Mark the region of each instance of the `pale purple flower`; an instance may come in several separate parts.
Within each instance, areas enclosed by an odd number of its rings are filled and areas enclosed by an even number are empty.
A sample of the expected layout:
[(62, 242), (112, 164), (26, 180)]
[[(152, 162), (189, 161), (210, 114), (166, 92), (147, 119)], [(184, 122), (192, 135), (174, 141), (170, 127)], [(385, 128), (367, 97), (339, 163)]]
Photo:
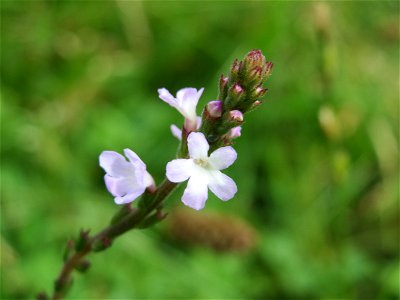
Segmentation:
[(200, 97), (202, 95), (204, 88), (202, 88), (198, 91), (194, 88), (183, 88), (177, 92), (176, 98), (172, 96), (168, 90), (164, 88), (160, 88), (162, 89), (158, 89), (159, 98), (178, 110), (185, 118), (185, 128), (188, 132), (196, 130), (197, 126), (196, 123), (197, 120), (196, 107)]
[(114, 200), (116, 204), (125, 204), (133, 201), (142, 194), (143, 194), (146, 188), (155, 189), (154, 181), (151, 175), (146, 170), (146, 166), (142, 160), (138, 157), (136, 153), (129, 149), (124, 149), (124, 153), (129, 161), (128, 161), (119, 153), (112, 151), (103, 151), (99, 158), (100, 166), (105, 170), (106, 174), (104, 177), (105, 183), (108, 190), (115, 198)]
[(229, 177), (220, 171), (228, 167), (233, 164), (237, 157), (236, 151), (230, 146), (223, 147), (216, 150), (208, 156), (209, 145), (203, 133), (197, 132), (193, 132), (189, 134), (187, 141), (190, 159), (177, 159), (172, 161), (167, 164), (166, 173), (167, 178), (172, 182), (178, 183), (189, 179), (188, 183), (183, 195), (182, 200), (184, 204), (194, 209), (199, 210), (203, 208), (208, 197), (208, 188), (219, 198), (224, 201), (231, 199), (237, 193), (237, 187), (234, 181)]
[[(174, 124), (173, 123), (170, 127), (171, 132), (173, 136), (180, 140), (182, 139), (182, 131), (179, 127)], [(198, 130), (201, 126), (202, 122), (201, 117), (197, 116), (199, 117), (196, 117), (196, 130)]]

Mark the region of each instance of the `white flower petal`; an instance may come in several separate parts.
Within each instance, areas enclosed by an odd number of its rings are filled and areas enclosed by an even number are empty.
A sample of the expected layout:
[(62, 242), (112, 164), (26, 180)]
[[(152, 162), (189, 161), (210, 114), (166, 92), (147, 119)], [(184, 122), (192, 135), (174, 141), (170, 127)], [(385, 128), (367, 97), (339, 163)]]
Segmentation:
[(182, 198), (182, 202), (186, 205), (196, 210), (200, 210), (205, 207), (205, 203), (208, 197), (207, 180), (203, 177), (192, 176), (189, 180), (187, 186), (185, 190)]
[(131, 164), (128, 162), (126, 160), (122, 155), (116, 152), (112, 151), (104, 151), (100, 154), (99, 161), (100, 165), (106, 172), (108, 174), (115, 177), (122, 176), (130, 176), (133, 174), (134, 170)]
[(129, 176), (134, 177), (135, 177), (135, 180), (139, 186), (146, 186), (145, 183), (145, 179), (147, 175), (146, 166), (136, 153), (131, 150), (127, 148), (123, 150), (125, 155), (128, 158), (130, 162), (133, 167), (134, 172)]
[(155, 182), (153, 178), (150, 173), (146, 171), (144, 176), (144, 180), (143, 182), (145, 187), (147, 187), (154, 186), (155, 189), (155, 187)]
[(203, 133), (197, 132), (193, 132), (191, 133), (190, 133), (187, 140), (188, 144), (188, 149), (190, 157), (196, 159), (201, 159), (208, 158), (208, 155), (209, 145)]
[(136, 153), (131, 150), (127, 148), (123, 150), (125, 155), (134, 166), (136, 168), (143, 172), (146, 168), (146, 166)]
[(158, 88), (159, 98), (161, 99), (170, 105), (176, 108), (178, 107), (178, 105), (177, 101), (170, 93), (166, 88), (160, 88), (159, 90)]
[(181, 113), (187, 118), (193, 121), (196, 121), (196, 107), (200, 97), (201, 96), (204, 89), (205, 88), (201, 88), (198, 92), (195, 88), (183, 88), (177, 92), (177, 103), (178, 101), (180, 108), (181, 106)]
[(178, 128), (175, 124), (172, 124), (170, 127), (171, 131), (173, 136), (180, 140), (182, 139), (182, 130)]
[(146, 187), (136, 182), (134, 177), (112, 177), (106, 174), (104, 177), (105, 183), (108, 190), (112, 195), (116, 197), (120, 197), (133, 193), (138, 193), (139, 195), (143, 193)]
[(221, 170), (226, 168), (233, 164), (234, 162), (237, 158), (237, 154), (235, 150), (230, 146), (225, 146), (227, 147), (222, 147), (216, 150), (210, 155), (209, 162), (213, 167), (213, 168), (217, 170)]
[(140, 193), (138, 190), (137, 192), (131, 193), (121, 197), (116, 197), (114, 198), (114, 202), (119, 205), (124, 204), (125, 204), (129, 203), (133, 201), (140, 196), (143, 192)]
[(237, 191), (237, 187), (234, 181), (228, 176), (224, 174), (219, 171), (215, 171), (213, 172), (212, 173), (212, 180), (210, 180), (208, 186), (213, 193), (219, 198), (224, 201), (231, 200), (229, 199), (233, 198)]
[(191, 176), (194, 166), (193, 160), (189, 159), (175, 159), (167, 164), (166, 169), (166, 175), (168, 179), (169, 180), (176, 183), (185, 181), (186, 180)]

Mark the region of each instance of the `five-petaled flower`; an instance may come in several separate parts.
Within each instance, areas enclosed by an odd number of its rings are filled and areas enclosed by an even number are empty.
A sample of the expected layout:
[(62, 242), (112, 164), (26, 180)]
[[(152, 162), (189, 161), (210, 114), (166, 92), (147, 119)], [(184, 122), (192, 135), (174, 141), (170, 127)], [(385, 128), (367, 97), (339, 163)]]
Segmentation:
[(228, 167), (233, 164), (237, 157), (237, 153), (232, 147), (228, 146), (217, 149), (208, 156), (209, 145), (203, 133), (197, 132), (193, 132), (189, 134), (187, 141), (190, 159), (177, 159), (168, 163), (166, 169), (166, 176), (172, 182), (178, 183), (189, 179), (188, 183), (183, 195), (182, 200), (184, 204), (194, 209), (199, 210), (203, 208), (208, 197), (208, 188), (219, 198), (225, 201), (233, 198), (237, 191), (237, 187), (234, 181), (229, 177), (219, 171)]
[(159, 88), (158, 91), (160, 99), (161, 99), (170, 105), (175, 108), (185, 117), (185, 121), (184, 125), (185, 129), (189, 132), (197, 130), (197, 120), (196, 107), (200, 97), (202, 95), (204, 88), (202, 88), (198, 91), (194, 88), (183, 88), (177, 92), (176, 98), (171, 95), (169, 91), (165, 88)]
[(154, 181), (151, 175), (147, 172), (145, 163), (138, 157), (136, 153), (129, 149), (124, 149), (124, 153), (129, 161), (126, 160), (123, 156), (116, 152), (112, 151), (103, 151), (99, 158), (100, 166), (106, 171), (106, 175), (104, 177), (105, 183), (108, 190), (115, 198), (115, 204), (125, 204), (133, 201), (142, 194), (143, 194), (146, 188), (155, 189)]

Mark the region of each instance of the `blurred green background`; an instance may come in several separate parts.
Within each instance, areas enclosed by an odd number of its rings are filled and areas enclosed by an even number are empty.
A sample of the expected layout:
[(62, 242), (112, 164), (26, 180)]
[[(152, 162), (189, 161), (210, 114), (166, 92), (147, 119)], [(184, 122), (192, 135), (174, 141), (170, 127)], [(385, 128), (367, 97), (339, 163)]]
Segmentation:
[[(174, 214), (152, 229), (131, 232), (120, 238), (108, 251), (91, 256), (92, 267), (86, 276), (76, 275), (69, 299), (92, 299), (122, 298), (139, 299), (229, 299), (399, 299), (398, 125), (399, 111), (399, 2), (209, 2), (1, 1), (1, 186), (1, 299), (30, 299), (39, 291), (50, 291), (61, 266), (61, 256), (65, 242), (83, 228), (91, 228), (93, 233), (105, 226), (117, 208), (103, 184), (103, 172), (98, 165), (98, 155), (105, 149), (120, 152), (128, 146), (140, 155), (158, 183), (163, 179), (166, 163), (174, 157), (178, 141), (171, 136), (168, 125), (183, 122), (179, 113), (158, 99), (157, 88), (166, 87), (173, 93), (183, 87), (206, 87), (197, 111), (217, 95), (217, 82), (221, 73), (227, 73), (234, 58), (241, 58), (250, 50), (258, 47), (275, 66), (267, 85), (269, 92), (261, 108), (247, 115), (241, 138), (235, 142), (239, 160), (225, 172), (236, 181), (240, 191), (234, 199), (225, 203), (210, 195), (205, 209), (195, 215), (205, 219), (198, 228), (206, 233), (200, 240), (196, 240), (195, 228), (186, 239), (170, 229)], [(226, 235), (238, 240), (249, 232), (250, 243), (240, 251), (228, 243), (217, 252), (207, 239), (219, 241)], [(167, 211), (182, 206), (180, 189), (168, 200)], [(234, 226), (217, 227), (231, 222), (232, 217), (246, 228), (240, 231)], [(208, 223), (206, 215), (218, 213), (219, 222)], [(178, 220), (179, 228), (191, 225), (189, 216), (186, 221)]]

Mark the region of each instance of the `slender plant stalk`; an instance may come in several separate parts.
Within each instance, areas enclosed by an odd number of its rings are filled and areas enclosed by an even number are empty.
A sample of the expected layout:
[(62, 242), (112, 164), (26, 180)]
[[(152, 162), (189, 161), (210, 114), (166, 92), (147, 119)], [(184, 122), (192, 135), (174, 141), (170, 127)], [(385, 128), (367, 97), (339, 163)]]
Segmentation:
[(137, 210), (133, 210), (126, 216), (117, 222), (107, 227), (91, 238), (87, 242), (83, 249), (77, 251), (69, 258), (65, 262), (60, 273), (55, 282), (54, 291), (52, 298), (54, 300), (62, 299), (67, 289), (71, 282), (72, 276), (71, 278), (72, 273), (84, 260), (87, 255), (92, 252), (95, 244), (104, 242), (109, 243), (116, 238), (126, 232), (137, 227), (139, 225), (145, 220), (155, 211), (160, 208), (163, 203), (175, 188), (178, 184), (170, 182), (166, 178), (160, 185), (155, 193), (151, 194), (147, 192), (146, 196), (151, 199), (146, 199), (149, 204)]

